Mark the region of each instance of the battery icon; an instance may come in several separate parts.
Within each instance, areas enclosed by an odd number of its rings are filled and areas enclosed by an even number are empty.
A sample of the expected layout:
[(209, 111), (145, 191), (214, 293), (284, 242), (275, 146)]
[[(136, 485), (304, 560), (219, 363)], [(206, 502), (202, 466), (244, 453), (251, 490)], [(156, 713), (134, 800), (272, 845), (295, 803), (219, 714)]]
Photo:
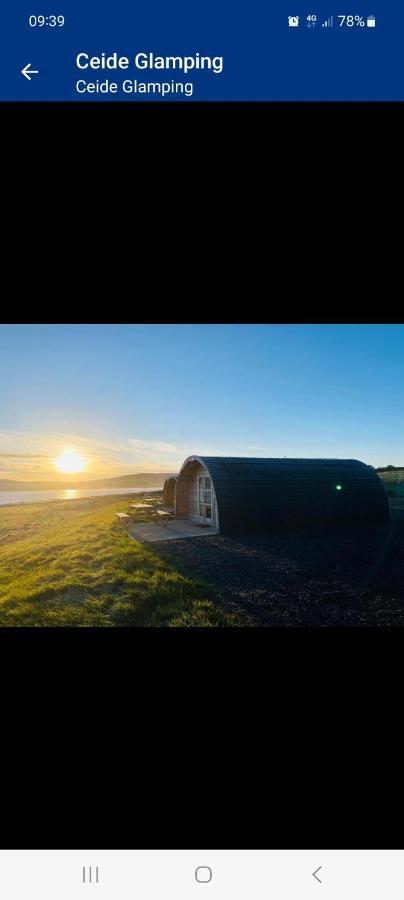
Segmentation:
[(374, 28), (376, 25), (376, 20), (375, 16), (371, 15), (367, 17), (367, 26), (370, 28)]

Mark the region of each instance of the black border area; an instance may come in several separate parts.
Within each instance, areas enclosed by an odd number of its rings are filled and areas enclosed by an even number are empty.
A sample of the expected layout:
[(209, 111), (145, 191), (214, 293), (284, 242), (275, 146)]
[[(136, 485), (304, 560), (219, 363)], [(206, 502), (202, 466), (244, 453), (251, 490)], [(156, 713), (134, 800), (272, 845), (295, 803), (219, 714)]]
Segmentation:
[[(12, 189), (6, 217), (24, 245), (24, 266), (17, 271), (19, 279), (27, 278), (27, 289), (20, 289), (21, 303), (28, 307), (22, 318), (32, 318), (32, 294), (38, 294), (35, 313), (46, 300), (46, 278), (57, 284), (62, 270), (65, 288), (76, 301), (82, 318), (86, 306), (94, 306), (87, 320), (99, 317), (102, 299), (91, 300), (99, 285), (119, 292), (123, 321), (133, 318), (133, 297), (122, 301), (125, 285), (140, 279), (148, 286), (153, 271), (154, 293), (153, 318), (160, 320), (166, 317), (166, 296), (173, 296), (176, 311), (183, 304), (178, 321), (192, 321), (196, 311), (189, 299), (189, 270), (198, 271), (198, 288), (213, 301), (205, 318), (232, 321), (236, 299), (248, 297), (249, 318), (255, 304), (253, 319), (271, 318), (279, 303), (271, 291), (276, 281), (288, 280), (282, 303), (292, 321), (300, 321), (314, 295), (319, 310), (310, 319), (317, 322), (336, 311), (336, 318), (352, 317), (352, 304), (363, 307), (356, 320), (369, 319), (370, 296), (389, 297), (389, 316), (397, 295), (393, 272), (400, 253), (398, 230), (393, 227), (394, 211), (386, 206), (396, 198), (401, 168), (401, 101), (197, 102), (192, 104), (155, 102), (135, 103), (92, 101), (12, 101), (1, 104), (0, 115), (7, 137), (5, 167)], [(384, 261), (378, 229), (382, 221), (391, 230), (388, 260)], [(355, 261), (372, 253), (372, 266), (355, 265)], [(21, 233), (22, 214), (36, 225)], [(338, 304), (325, 302), (324, 283), (329, 297), (337, 294)], [(146, 238), (163, 236), (156, 246)], [(125, 226), (133, 210), (132, 228)], [(291, 266), (290, 247), (295, 255)], [(106, 233), (109, 241), (99, 243)]]
[(0, 633), (1, 683), (12, 690), (3, 690), (4, 751), (10, 751), (17, 776), (3, 780), (3, 813), (0, 836), (4, 848), (184, 849), (351, 848), (401, 848), (400, 800), (395, 787), (395, 767), (401, 772), (400, 710), (395, 691), (401, 692), (404, 631), (316, 629), (221, 629), (181, 630), (144, 629), (3, 629)]

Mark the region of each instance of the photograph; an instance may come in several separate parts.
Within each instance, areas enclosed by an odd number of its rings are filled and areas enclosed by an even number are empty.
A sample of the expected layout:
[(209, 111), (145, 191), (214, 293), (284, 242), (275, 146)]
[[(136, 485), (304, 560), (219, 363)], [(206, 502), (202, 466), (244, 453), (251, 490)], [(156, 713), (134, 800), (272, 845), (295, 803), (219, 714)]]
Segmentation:
[(404, 324), (187, 324), (4, 324), (0, 326), (0, 628), (227, 628), (308, 629), (404, 627)]

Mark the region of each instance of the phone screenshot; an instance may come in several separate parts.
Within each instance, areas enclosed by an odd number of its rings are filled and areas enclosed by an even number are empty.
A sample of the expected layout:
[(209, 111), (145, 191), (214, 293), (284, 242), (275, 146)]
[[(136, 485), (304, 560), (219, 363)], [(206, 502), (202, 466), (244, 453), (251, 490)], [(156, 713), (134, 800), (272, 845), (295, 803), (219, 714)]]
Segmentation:
[(404, 34), (404, 6), (397, 0), (373, 0), (339, 4), (331, 0), (318, 0), (312, 3), (295, 0), (266, 3), (260, 0), (248, 3), (208, 0), (194, 2), (153, 0), (135, 5), (124, 0), (105, 2), (66, 0), (31, 4), (17, 0), (4, 6), (1, 33), (1, 101), (143, 102), (254, 101), (404, 101), (404, 74), (402, 64), (402, 45)]
[(402, 627), (404, 623), (404, 405), (404, 325), (253, 325), (115, 325), (3, 325), (0, 330), (0, 386), (2, 417), (0, 436), (0, 626), (32, 628), (186, 629), (349, 629)]

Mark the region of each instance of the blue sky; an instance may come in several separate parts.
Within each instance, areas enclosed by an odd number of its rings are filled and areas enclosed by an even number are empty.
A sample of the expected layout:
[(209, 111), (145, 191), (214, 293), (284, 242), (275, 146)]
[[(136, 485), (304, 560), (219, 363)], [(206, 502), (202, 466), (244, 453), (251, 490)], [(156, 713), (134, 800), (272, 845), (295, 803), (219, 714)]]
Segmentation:
[(404, 326), (400, 325), (141, 325), (104, 326), (99, 325), (0, 326), (0, 478), (28, 478), (59, 477), (53, 462), (65, 447), (72, 447), (86, 457), (86, 478), (137, 471), (176, 471), (189, 453), (226, 454), (245, 456), (308, 456), (353, 457), (375, 465), (404, 464)]

